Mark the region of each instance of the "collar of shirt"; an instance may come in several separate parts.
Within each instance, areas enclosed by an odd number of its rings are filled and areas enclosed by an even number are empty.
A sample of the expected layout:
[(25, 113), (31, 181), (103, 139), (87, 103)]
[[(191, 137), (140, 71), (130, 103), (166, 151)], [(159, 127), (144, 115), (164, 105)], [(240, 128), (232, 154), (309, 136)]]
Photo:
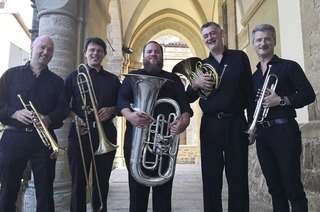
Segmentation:
[[(30, 66), (30, 61), (29, 61), (23, 66), (22, 70), (27, 71), (33, 72), (31, 73), (34, 74), (35, 76), (35, 74), (32, 70)], [(50, 70), (49, 69), (47, 65), (44, 69), (42, 69), (39, 75), (39, 76), (44, 73), (46, 73)]]
[[(275, 54), (274, 55), (270, 61), (269, 61), (267, 65), (278, 63), (282, 60)], [(257, 69), (261, 69), (260, 66), (261, 68), (261, 63), (259, 62), (256, 66)]]

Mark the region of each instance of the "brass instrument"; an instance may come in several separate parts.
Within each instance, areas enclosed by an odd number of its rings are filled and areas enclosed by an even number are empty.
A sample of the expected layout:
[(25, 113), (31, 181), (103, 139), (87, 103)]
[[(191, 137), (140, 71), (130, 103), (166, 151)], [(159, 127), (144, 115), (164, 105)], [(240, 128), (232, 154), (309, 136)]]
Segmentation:
[[(181, 113), (179, 105), (173, 99), (167, 98), (156, 100), (160, 89), (165, 82), (170, 80), (158, 77), (133, 74), (125, 74), (126, 78), (128, 78), (133, 88), (134, 102), (131, 106), (134, 111), (141, 111), (152, 119), (152, 123), (148, 126), (143, 128), (133, 127), (133, 132), (130, 162), (130, 171), (135, 180), (144, 185), (149, 186), (155, 186), (163, 184), (170, 180), (174, 176), (176, 159), (178, 151), (179, 139), (179, 135), (172, 135), (170, 132), (170, 123), (180, 117)], [(158, 114), (157, 118), (153, 118), (153, 112), (155, 107), (161, 103), (171, 104), (176, 112), (169, 114), (167, 118), (162, 114)], [(157, 170), (157, 176), (150, 176), (143, 172), (142, 168), (149, 170)], [(164, 166), (162, 162), (165, 156), (169, 158), (169, 162), (167, 167)], [(150, 160), (147, 154), (153, 156)]]
[[(88, 190), (89, 197), (91, 205), (92, 210), (95, 211), (93, 205), (92, 191), (93, 191), (91, 184), (90, 186), (89, 178), (87, 172), (86, 163), (85, 163), (81, 137), (79, 124), (78, 121), (78, 116), (75, 116), (74, 119), (79, 144), (82, 161), (83, 164), (85, 177)], [(100, 184), (98, 180), (98, 176), (94, 154), (92, 154), (92, 164), (93, 170), (95, 173), (96, 180), (99, 197), (100, 205), (99, 209), (97, 210), (95, 210), (99, 212), (103, 209), (102, 195), (101, 194)], [(92, 142), (92, 138), (91, 136), (89, 127), (87, 128), (89, 129), (88, 133), (90, 145), (90, 149), (92, 153), (94, 152)]]
[[(39, 114), (36, 110), (31, 101), (29, 101), (29, 104), (32, 110), (32, 122), (44, 145), (50, 149), (52, 148), (53, 152), (50, 156), (51, 159), (55, 159), (66, 152), (66, 149), (64, 148), (59, 147), (57, 143), (52, 136), (44, 124)], [(20, 94), (17, 95), (25, 109), (27, 109), (28, 111), (27, 105), (23, 100)]]
[[(97, 101), (90, 75), (89, 71), (85, 64), (80, 64), (78, 67), (77, 83), (79, 88), (80, 93), (83, 104), (82, 108), (83, 108), (85, 116), (85, 121), (87, 129), (92, 157), (92, 168), (95, 173), (95, 178), (97, 185), (98, 192), (99, 196), (100, 206), (97, 211), (101, 211), (103, 208), (103, 203), (98, 174), (96, 166), (95, 155), (99, 155), (107, 153), (115, 150), (118, 146), (111, 143), (106, 136), (101, 122), (99, 119), (97, 107)], [(92, 198), (92, 186), (90, 185), (83, 153), (82, 142), (78, 120), (78, 118), (76, 115), (75, 120), (75, 125), (78, 138), (85, 175), (87, 186), (89, 192), (89, 196), (92, 208), (94, 210), (92, 203), (93, 203)], [(99, 140), (99, 145), (96, 151), (94, 151), (91, 133), (89, 120), (88, 116), (92, 111), (94, 114), (95, 120), (97, 127), (98, 134)], [(91, 108), (87, 103), (87, 92), (90, 98)], [(85, 73), (80, 71), (81, 67), (85, 68)]]
[(202, 63), (201, 59), (197, 57), (192, 57), (181, 61), (173, 67), (172, 72), (173, 73), (179, 73), (187, 77), (191, 84), (199, 77), (205, 74), (209, 74), (212, 78), (214, 83), (214, 86), (210, 89), (208, 90), (204, 89), (200, 89), (199, 88), (198, 93), (201, 98), (206, 99), (211, 95), (211, 93), (218, 89), (225, 70), (227, 66), (228, 65), (225, 65), (222, 73), (220, 78), (214, 67), (207, 63)]
[(270, 81), (273, 76), (274, 80), (274, 83), (270, 85), (270, 89), (273, 91), (275, 91), (278, 81), (278, 77), (274, 74), (270, 74), (270, 72), (272, 65), (269, 65), (267, 74), (263, 85), (262, 88), (258, 90), (257, 96), (258, 98), (256, 106), (253, 117), (253, 120), (248, 130), (246, 131), (245, 132), (249, 134), (250, 137), (254, 137), (255, 136), (256, 126), (257, 123), (262, 123), (267, 116), (269, 110), (269, 106), (268, 108), (263, 108), (262, 106), (263, 100), (266, 95), (266, 92), (269, 85)]
[[(99, 144), (98, 148), (94, 153), (94, 155), (98, 155), (110, 152), (115, 150), (118, 146), (111, 143), (106, 136), (101, 122), (99, 119), (97, 107), (97, 102), (96, 95), (95, 95), (89, 71), (85, 64), (79, 64), (78, 69), (77, 82), (83, 103), (83, 109), (85, 112), (86, 117), (89, 114), (93, 111), (95, 119), (97, 126), (99, 138)], [(87, 105), (86, 96), (87, 92), (89, 94), (91, 102), (91, 108)], [(84, 67), (86, 71), (86, 73), (80, 72), (80, 67)], [(87, 127), (89, 128), (89, 122), (90, 121), (86, 120)]]

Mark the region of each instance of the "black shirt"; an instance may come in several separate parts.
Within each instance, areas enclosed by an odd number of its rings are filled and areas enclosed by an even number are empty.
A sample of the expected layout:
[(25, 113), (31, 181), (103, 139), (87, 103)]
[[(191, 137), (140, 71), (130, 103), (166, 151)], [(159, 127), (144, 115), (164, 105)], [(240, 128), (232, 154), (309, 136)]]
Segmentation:
[[(117, 101), (118, 93), (120, 86), (120, 81), (117, 76), (113, 74), (102, 69), (100, 71), (96, 71), (96, 69), (92, 68), (87, 65), (90, 75), (92, 82), (93, 87), (93, 91), (95, 94), (97, 100), (97, 104), (96, 106), (98, 111), (103, 107), (112, 107), (117, 105)], [(78, 71), (74, 71), (65, 79), (65, 90), (67, 102), (71, 102), (71, 110), (77, 114), (81, 119), (85, 120), (84, 110), (81, 108), (84, 104), (82, 99), (80, 93), (77, 81)], [(85, 93), (87, 102), (85, 103), (92, 108), (92, 105), (89, 93)], [(88, 116), (89, 121), (95, 121), (93, 113)], [(87, 74), (85, 68), (83, 67), (79, 70), (83, 73)], [(83, 85), (87, 88), (86, 84)]]
[(42, 70), (37, 78), (35, 74), (30, 68), (29, 65), (30, 61), (24, 65), (11, 68), (3, 74), (0, 80), (0, 120), (3, 124), (18, 127), (26, 126), (21, 122), (20, 122), (15, 119), (10, 118), (15, 111), (20, 110), (24, 108), (17, 95), (21, 94), (23, 101), (27, 104), (31, 101), (38, 113), (49, 116), (52, 122), (49, 128), (56, 129), (61, 127), (63, 123), (62, 122), (68, 113), (68, 106), (65, 99), (63, 88), (63, 79), (51, 71), (47, 67)]
[[(306, 77), (302, 69), (299, 64), (293, 61), (279, 58), (276, 54), (272, 58), (267, 65), (272, 65), (270, 72), (270, 74), (275, 74), (278, 78), (277, 85), (275, 91), (280, 97), (287, 96), (291, 104), (292, 105), (280, 106), (280, 105), (270, 108), (266, 119), (269, 120), (281, 118), (292, 118), (296, 117), (296, 113), (295, 108), (301, 108), (315, 101), (315, 93), (310, 83)], [(266, 77), (267, 71), (266, 71), (264, 77), (260, 68), (260, 63), (256, 65), (257, 69), (253, 76), (254, 93), (256, 94), (259, 88), (261, 88), (264, 83)], [(272, 85), (273, 81), (270, 82)]]
[[(166, 78), (171, 80), (166, 82), (165, 82), (161, 88), (158, 95), (158, 99), (166, 98), (170, 98), (176, 101), (180, 107), (181, 114), (187, 112), (192, 116), (193, 112), (187, 100), (185, 91), (182, 83), (179, 77), (175, 74), (165, 71), (161, 71), (156, 77)], [(132, 87), (129, 80), (125, 78), (121, 86), (118, 101), (118, 107), (119, 111), (125, 108), (131, 108), (129, 103), (134, 103), (134, 96)], [(164, 104), (163, 106), (159, 108), (161, 110), (154, 113), (154, 118), (158, 114), (162, 114), (166, 115), (172, 112), (174, 112), (172, 107), (168, 107)], [(130, 74), (150, 75), (145, 69), (141, 69), (136, 71), (131, 71)], [(127, 127), (131, 126), (130, 122), (127, 121)]]
[[(225, 48), (221, 62), (219, 63), (210, 53), (208, 58), (206, 58), (202, 63), (207, 63), (213, 66), (217, 72), (220, 78), (221, 76), (225, 65), (227, 65), (223, 75), (222, 79), (220, 79), (220, 86), (209, 98), (205, 99), (200, 99), (199, 104), (204, 114), (205, 113), (213, 113), (213, 114), (221, 112), (230, 113), (238, 113), (240, 114), (252, 104), (252, 84), (251, 80), (252, 74), (249, 60), (247, 56), (243, 51), (237, 50), (230, 50)], [(189, 85), (187, 91), (188, 97), (190, 102), (193, 102), (200, 97), (197, 92), (192, 89), (191, 85)]]

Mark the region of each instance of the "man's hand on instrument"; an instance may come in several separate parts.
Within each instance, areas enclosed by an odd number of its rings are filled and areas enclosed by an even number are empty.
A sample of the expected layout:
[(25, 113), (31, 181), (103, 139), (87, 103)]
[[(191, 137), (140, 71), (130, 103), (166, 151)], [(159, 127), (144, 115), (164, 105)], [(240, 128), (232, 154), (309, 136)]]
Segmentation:
[(116, 112), (116, 106), (112, 107), (102, 107), (98, 112), (99, 119), (100, 121), (104, 121), (110, 119)]
[(11, 117), (12, 118), (13, 118), (21, 122), (26, 125), (32, 124), (32, 112), (26, 109), (21, 109), (23, 110), (19, 110), (14, 113)]
[(149, 126), (152, 122), (152, 118), (151, 118), (146, 114), (142, 111), (132, 111), (128, 108), (125, 108), (121, 110), (122, 115), (134, 126), (137, 127), (142, 128), (146, 126)]
[(172, 135), (177, 135), (182, 133), (188, 126), (190, 122), (190, 114), (188, 113), (183, 113), (181, 117), (178, 118), (170, 124), (170, 130)]
[(138, 112), (136, 111), (132, 113), (130, 119), (131, 124), (135, 126), (136, 127), (143, 128), (150, 125), (152, 123), (152, 119), (147, 115), (143, 112)]
[(268, 108), (272, 107), (277, 106), (279, 102), (279, 98), (280, 98), (276, 92), (268, 88), (267, 87), (266, 94), (268, 94), (264, 97), (262, 105), (264, 108)]
[(76, 115), (73, 119), (74, 122), (77, 122), (74, 124), (77, 124), (79, 128), (79, 131), (80, 135), (84, 135), (84, 134), (88, 133), (88, 129), (85, 122), (79, 117), (77, 116)]
[[(49, 117), (45, 115), (39, 114), (39, 115), (41, 119), (41, 120), (46, 128), (48, 128), (51, 123), (52, 123), (50, 118)], [(36, 125), (40, 127), (41, 127), (41, 126), (40, 122), (37, 122)]]
[(215, 83), (212, 76), (209, 74), (204, 74), (202, 75), (201, 75), (195, 78), (195, 79), (192, 83), (191, 85), (194, 90), (202, 89), (209, 90), (213, 88), (211, 87), (213, 87)]

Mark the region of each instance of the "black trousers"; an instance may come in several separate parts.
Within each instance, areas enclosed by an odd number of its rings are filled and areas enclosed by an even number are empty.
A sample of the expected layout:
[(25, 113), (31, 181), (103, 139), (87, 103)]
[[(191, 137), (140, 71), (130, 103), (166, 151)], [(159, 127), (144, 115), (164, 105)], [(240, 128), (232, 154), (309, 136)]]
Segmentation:
[(125, 156), (125, 160), (128, 171), (129, 186), (130, 196), (130, 212), (147, 212), (148, 207), (149, 193), (152, 188), (152, 204), (153, 212), (171, 212), (172, 202), (171, 203), (172, 190), (173, 178), (167, 182), (161, 185), (151, 187), (143, 185), (137, 182), (132, 176), (130, 170), (130, 161), (131, 149), (130, 145), (125, 143), (124, 152)]
[(50, 159), (51, 150), (44, 145), (36, 131), (29, 133), (6, 129), (3, 133), (0, 143), (0, 177), (1, 181), (0, 200), (0, 212), (16, 212), (16, 203), (21, 184), (21, 180), (28, 161), (30, 158), (33, 174), (36, 193), (37, 207), (37, 211), (41, 212), (45, 211), (50, 212), (54, 212), (53, 183), (55, 176), (55, 167), (56, 159)]
[[(85, 162), (86, 172), (89, 179), (90, 173), (90, 167), (92, 167), (92, 185), (90, 182), (90, 186), (92, 190), (92, 196), (91, 203), (94, 209), (97, 209), (101, 206), (96, 178), (95, 170), (96, 170), (102, 199), (103, 212), (107, 212), (107, 197), (109, 189), (109, 180), (113, 165), (114, 158), (116, 153), (116, 151), (94, 156), (96, 167), (96, 169), (94, 169), (92, 157), (92, 153), (88, 136), (88, 134), (81, 136), (82, 142), (82, 146), (84, 157), (82, 159), (78, 138), (74, 129), (72, 125), (69, 137), (68, 150), (68, 157), (70, 170), (72, 178), (72, 192), (70, 210), (72, 212), (85, 212), (87, 207), (86, 194), (87, 194), (86, 189), (87, 185), (84, 168), (82, 160), (84, 159)], [(91, 129), (93, 150), (95, 151), (99, 144), (99, 140), (97, 130), (96, 128)], [(109, 127), (107, 133), (109, 141), (115, 144), (116, 142), (116, 131), (114, 127)]]
[(289, 212), (289, 200), (291, 204), (292, 212), (307, 212), (308, 210), (307, 200), (301, 180), (301, 176), (300, 157), (302, 149), (301, 134), (299, 127), (296, 121), (292, 121), (285, 124), (277, 125), (267, 128), (258, 128), (257, 131), (256, 147), (259, 160), (269, 191), (272, 197), (273, 209), (276, 212)]
[(223, 187), (223, 173), (224, 167), (228, 186), (228, 212), (248, 212), (249, 210), (248, 172), (248, 135), (244, 132), (248, 126), (245, 117), (242, 115), (219, 119), (203, 116), (201, 122), (200, 134), (201, 144), (201, 161), (203, 186), (204, 208), (204, 212), (223, 212), (221, 192)]

